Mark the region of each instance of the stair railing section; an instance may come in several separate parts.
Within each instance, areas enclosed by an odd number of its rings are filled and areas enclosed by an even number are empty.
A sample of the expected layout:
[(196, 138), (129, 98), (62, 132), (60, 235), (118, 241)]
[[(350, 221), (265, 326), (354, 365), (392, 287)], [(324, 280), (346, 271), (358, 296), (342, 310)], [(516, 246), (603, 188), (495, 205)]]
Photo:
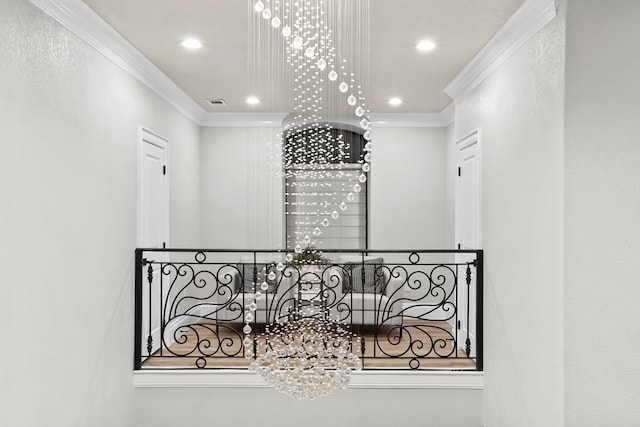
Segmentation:
[(397, 250), (341, 251), (323, 250), (321, 259), (308, 263), (296, 259), (295, 254), (282, 250), (141, 249), (135, 250), (135, 322), (134, 369), (235, 369), (247, 367), (260, 351), (271, 344), (264, 338), (273, 326), (289, 321), (292, 315), (313, 317), (339, 323), (342, 327), (360, 337), (361, 348), (356, 349), (366, 370), (483, 370), (483, 250)]

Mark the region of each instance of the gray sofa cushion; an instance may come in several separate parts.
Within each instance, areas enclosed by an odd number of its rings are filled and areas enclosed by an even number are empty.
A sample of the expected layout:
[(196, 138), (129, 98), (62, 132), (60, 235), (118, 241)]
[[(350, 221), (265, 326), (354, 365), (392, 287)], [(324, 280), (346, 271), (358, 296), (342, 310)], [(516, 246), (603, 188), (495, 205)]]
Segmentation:
[[(343, 292), (366, 293), (373, 293), (380, 294), (384, 293), (384, 289), (383, 258), (375, 258), (371, 259), (365, 259), (364, 262), (356, 263), (346, 263), (344, 266), (344, 279)], [(363, 285), (362, 279), (362, 275), (363, 267), (365, 276)]]
[(266, 292), (260, 289), (261, 282), (265, 281), (269, 284), (268, 293), (272, 294), (276, 293), (278, 284), (277, 282), (277, 278), (273, 280), (269, 280), (267, 276), (271, 271), (277, 273), (276, 262), (270, 263), (259, 263), (255, 264), (251, 263), (243, 263), (237, 265), (239, 271), (242, 276), (238, 292), (249, 293), (255, 292), (253, 283), (254, 277), (254, 264), (257, 269), (258, 277), (258, 281), (255, 286), (255, 290), (259, 290), (263, 293)]

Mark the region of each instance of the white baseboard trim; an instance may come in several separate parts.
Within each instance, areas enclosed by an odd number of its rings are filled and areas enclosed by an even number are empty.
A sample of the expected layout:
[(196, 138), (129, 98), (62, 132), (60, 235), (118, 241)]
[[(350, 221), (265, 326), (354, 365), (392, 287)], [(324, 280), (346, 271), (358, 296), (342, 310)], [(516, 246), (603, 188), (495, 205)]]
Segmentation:
[[(401, 372), (393, 371), (363, 371), (353, 373), (349, 389), (434, 389), (479, 390), (483, 389), (484, 379), (484, 372), (465, 371), (453, 372), (449, 371), (437, 372), (431, 371), (427, 372), (405, 371)], [(244, 370), (142, 370), (133, 372), (133, 385), (137, 388), (263, 388), (268, 387), (260, 375)]]

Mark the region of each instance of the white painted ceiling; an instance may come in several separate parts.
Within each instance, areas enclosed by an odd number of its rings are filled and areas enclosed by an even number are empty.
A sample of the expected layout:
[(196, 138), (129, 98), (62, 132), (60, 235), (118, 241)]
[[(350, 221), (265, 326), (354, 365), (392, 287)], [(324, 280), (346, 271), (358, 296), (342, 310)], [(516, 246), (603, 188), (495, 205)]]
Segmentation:
[[(522, 4), (524, 0), (370, 0), (370, 47), (370, 84), (367, 95), (369, 108), (375, 113), (438, 113), (453, 102), (444, 92), (444, 88), (483, 47)], [(248, 94), (249, 17), (252, 0), (83, 0), (88, 5), (153, 63), (205, 110), (211, 112), (282, 112), (282, 106), (272, 102), (250, 107), (244, 102)], [(179, 43), (189, 35), (201, 39), (205, 47), (194, 52), (183, 49)], [(414, 46), (420, 39), (431, 39), (437, 43), (437, 49), (427, 53), (419, 53)], [(224, 98), (227, 106), (210, 106), (206, 98)], [(395, 107), (388, 105), (387, 100), (393, 96), (402, 97), (403, 105)]]

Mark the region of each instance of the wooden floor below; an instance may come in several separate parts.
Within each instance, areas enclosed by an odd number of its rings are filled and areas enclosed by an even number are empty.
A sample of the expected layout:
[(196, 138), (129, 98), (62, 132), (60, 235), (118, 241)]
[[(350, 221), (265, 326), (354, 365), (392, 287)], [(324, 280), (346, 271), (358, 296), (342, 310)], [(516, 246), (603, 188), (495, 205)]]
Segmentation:
[[(351, 331), (365, 341), (363, 363), (364, 369), (369, 370), (383, 369), (404, 370), (418, 369), (423, 370), (475, 370), (475, 359), (467, 357), (464, 351), (454, 348), (454, 341), (451, 336), (450, 325), (446, 322), (413, 320), (404, 322), (401, 337), (398, 328), (381, 329), (377, 332), (372, 328), (359, 328)], [(242, 325), (219, 324), (209, 322), (185, 326), (176, 341), (167, 348), (157, 351), (143, 362), (142, 368), (180, 369), (204, 367), (213, 369), (220, 368), (235, 369), (248, 367), (252, 360), (244, 358)], [(359, 349), (353, 351), (360, 355)]]

